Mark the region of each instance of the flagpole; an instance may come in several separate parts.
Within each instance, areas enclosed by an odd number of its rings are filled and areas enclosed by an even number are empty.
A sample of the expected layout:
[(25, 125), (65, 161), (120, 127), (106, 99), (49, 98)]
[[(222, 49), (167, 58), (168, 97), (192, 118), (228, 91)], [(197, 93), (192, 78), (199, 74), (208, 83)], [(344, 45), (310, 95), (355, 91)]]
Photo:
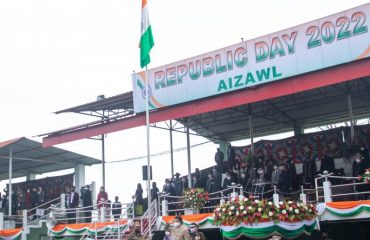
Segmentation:
[(147, 178), (148, 198), (148, 206), (149, 232), (149, 236), (151, 236), (151, 207), (150, 209), (151, 203), (151, 185), (150, 187), (151, 180), (150, 161), (150, 137), (149, 118), (149, 80), (148, 76), (147, 65), (146, 64), (145, 68), (146, 90), (145, 88), (146, 102), (146, 124), (147, 144)]

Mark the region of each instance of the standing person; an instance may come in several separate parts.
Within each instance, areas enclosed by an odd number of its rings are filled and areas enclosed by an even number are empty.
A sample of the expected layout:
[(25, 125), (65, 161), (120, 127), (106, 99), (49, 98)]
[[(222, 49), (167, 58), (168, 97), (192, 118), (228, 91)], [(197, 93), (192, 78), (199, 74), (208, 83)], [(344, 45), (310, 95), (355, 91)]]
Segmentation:
[(143, 191), (142, 187), (140, 183), (139, 184), (138, 182), (137, 187), (135, 194), (135, 215), (137, 215), (142, 216), (144, 212), (143, 207)]
[(271, 188), (274, 188), (275, 185), (277, 187), (279, 184), (280, 173), (281, 173), (279, 168), (278, 167), (278, 166), (275, 162), (273, 169), (274, 169), (272, 173), (271, 174)]
[(25, 196), (25, 203), (26, 209), (30, 209), (31, 207), (31, 192), (29, 188), (27, 188)]
[(236, 157), (235, 150), (230, 143), (228, 143), (227, 154), (228, 165), (229, 169), (233, 169), (235, 166), (236, 165), (235, 158)]
[[(222, 189), (224, 190), (228, 188), (233, 184), (231, 183), (235, 183), (232, 178), (230, 173), (229, 170), (226, 174), (226, 178), (224, 179)], [(225, 195), (226, 193), (226, 195), (231, 193), (232, 191), (232, 189), (228, 189), (230, 190), (224, 192)]]
[(163, 240), (173, 240), (171, 236), (170, 228), (167, 226), (164, 230), (165, 234), (165, 238), (164, 236)]
[(206, 239), (205, 235), (201, 232), (199, 232), (198, 226), (200, 226), (196, 223), (191, 223), (189, 227), (190, 235), (192, 240), (206, 240)]
[[(355, 155), (355, 160), (352, 165), (352, 175), (353, 177), (357, 177), (361, 176), (365, 173), (366, 169), (365, 164), (362, 157), (361, 153), (357, 152)], [(355, 186), (355, 192), (364, 192), (367, 186), (363, 185), (359, 185)], [(356, 195), (356, 200), (363, 200), (364, 196), (360, 195)], [(356, 180), (356, 182), (361, 182), (358, 180)]]
[(182, 175), (177, 172), (175, 175), (175, 178), (174, 176), (173, 180), (175, 191), (175, 195), (177, 196), (181, 196), (182, 190), (182, 181), (179, 176)]
[(304, 183), (310, 183), (311, 188), (313, 188), (315, 183), (315, 178), (317, 170), (315, 159), (311, 158), (309, 157), (311, 156), (307, 156), (303, 165)]
[(97, 203), (99, 218), (101, 220), (102, 213), (101, 212), (101, 208), (106, 206), (106, 202), (108, 201), (108, 195), (106, 191), (105, 190), (104, 186), (101, 186), (100, 191), (98, 194), (97, 199)]
[(17, 199), (16, 207), (17, 213), (17, 214), (21, 219), (23, 215), (23, 210), (26, 209), (25, 206), (25, 201), (22, 193), (20, 193)]
[(246, 190), (247, 185), (248, 181), (247, 176), (245, 170), (246, 169), (241, 169), (240, 179), (238, 181), (240, 185), (241, 183), (243, 190)]
[(221, 189), (222, 183), (222, 176), (220, 172), (215, 168), (213, 168), (213, 172), (212, 173), (214, 178), (215, 186), (218, 190), (217, 191)]
[(66, 207), (71, 210), (67, 210), (67, 213), (68, 223), (76, 223), (76, 208), (78, 207), (79, 199), (79, 195), (76, 191), (75, 193), (75, 188), (76, 187), (72, 186), (70, 192), (70, 193), (67, 197), (68, 202)]
[(173, 226), (174, 227), (170, 228), (171, 236), (173, 240), (191, 240), (191, 236), (190, 236), (188, 228), (186, 226), (182, 225), (183, 221), (181, 217), (182, 216), (176, 216), (174, 220)]
[(31, 209), (33, 209), (31, 214), (33, 215), (33, 219), (36, 219), (36, 209), (38, 202), (38, 196), (36, 190), (35, 186), (34, 188), (33, 186), (32, 191), (30, 195), (31, 203)]
[(133, 231), (128, 236), (128, 240), (147, 240), (148, 238), (143, 235), (142, 236), (141, 229), (140, 221), (136, 220), (134, 223), (133, 227)]
[(92, 194), (90, 190), (90, 186), (88, 185), (87, 184), (81, 193), (81, 198), (83, 202), (85, 220), (87, 223), (91, 222), (92, 210), (93, 210), (92, 201)]
[(293, 189), (293, 185), (297, 182), (297, 174), (296, 167), (293, 161), (291, 156), (289, 156), (287, 163), (288, 180), (289, 182), (289, 189)]
[(328, 173), (334, 173), (335, 171), (335, 165), (334, 158), (326, 151), (325, 150), (324, 155), (321, 160), (320, 173), (323, 173), (324, 171), (328, 171)]
[(278, 188), (280, 191), (284, 193), (288, 193), (289, 187), (289, 177), (284, 165), (282, 165), (278, 168), (280, 169), (280, 174)]
[(151, 197), (151, 201), (153, 202), (154, 200), (158, 200), (158, 194), (159, 190), (157, 186), (156, 182), (152, 182)]
[(203, 188), (201, 185), (200, 181), (198, 179), (198, 175), (194, 174), (192, 177), (192, 188)]
[(112, 213), (114, 220), (114, 221), (118, 221), (119, 220), (122, 213), (122, 205), (120, 201), (119, 203), (119, 197), (117, 196), (115, 196), (115, 200), (112, 205)]
[(362, 160), (365, 167), (365, 168), (369, 168), (370, 166), (370, 159), (369, 152), (365, 144), (362, 144), (360, 148), (360, 154), (362, 155), (363, 159), (364, 160)]
[(223, 168), (224, 162), (224, 154), (221, 150), (220, 152), (220, 148), (217, 148), (217, 150), (215, 154), (215, 161), (217, 165), (217, 167), (220, 172), (224, 172), (224, 166)]
[(39, 187), (38, 188), (37, 197), (38, 205), (42, 205), (44, 203), (45, 199), (45, 193), (42, 188), (41, 186)]

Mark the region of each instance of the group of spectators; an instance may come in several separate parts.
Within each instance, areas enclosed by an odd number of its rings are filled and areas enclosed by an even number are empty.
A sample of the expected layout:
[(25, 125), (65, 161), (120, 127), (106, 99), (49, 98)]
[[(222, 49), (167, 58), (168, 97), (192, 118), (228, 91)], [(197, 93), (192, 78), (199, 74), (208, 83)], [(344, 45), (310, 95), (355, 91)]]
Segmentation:
[[(213, 193), (230, 188), (234, 184), (240, 184), (245, 192), (251, 192), (252, 186), (256, 181), (263, 182), (268, 190), (275, 187), (283, 194), (290, 194), (302, 186), (313, 189), (315, 186), (315, 178), (326, 171), (338, 175), (344, 175), (344, 169), (336, 169), (334, 158), (327, 149), (324, 149), (321, 159), (321, 163), (319, 169), (317, 166), (317, 157), (307, 152), (303, 157), (302, 166), (303, 170), (301, 174), (297, 174), (296, 164), (293, 161), (291, 156), (287, 156), (285, 159), (278, 161), (274, 159), (268, 159), (261, 157), (253, 157), (246, 162), (240, 163), (237, 159), (234, 147), (229, 143), (225, 154), (218, 148), (214, 157), (216, 165), (212, 170), (206, 174), (197, 168), (192, 175), (192, 183), (189, 187), (188, 178), (177, 173), (171, 178), (166, 179), (162, 191), (170, 196), (184, 196), (185, 189), (192, 188), (203, 188), (210, 193)], [(370, 160), (369, 153), (365, 145), (354, 146), (353, 154), (355, 159), (352, 166), (352, 176), (357, 177), (365, 172), (366, 169), (370, 167)], [(153, 184), (152, 193), (152, 200), (157, 199), (159, 190), (154, 182)], [(170, 202), (176, 200), (169, 197), (166, 199)], [(223, 192), (227, 195), (231, 190)]]
[[(93, 205), (92, 200), (92, 195), (89, 184), (81, 188), (80, 194), (76, 192), (74, 186), (66, 189), (66, 196), (65, 203), (67, 210), (67, 215), (68, 223), (76, 223), (76, 221), (79, 217), (79, 222), (91, 222), (92, 216)], [(100, 221), (104, 212), (105, 220), (110, 221), (112, 217), (116, 221), (121, 217), (122, 211), (122, 205), (119, 201), (119, 197), (115, 195), (115, 201), (113, 202), (108, 198), (108, 194), (103, 186), (102, 186), (97, 196), (97, 203), (98, 217)], [(80, 216), (77, 216), (77, 208), (79, 208)], [(78, 207), (82, 205), (82, 207)]]

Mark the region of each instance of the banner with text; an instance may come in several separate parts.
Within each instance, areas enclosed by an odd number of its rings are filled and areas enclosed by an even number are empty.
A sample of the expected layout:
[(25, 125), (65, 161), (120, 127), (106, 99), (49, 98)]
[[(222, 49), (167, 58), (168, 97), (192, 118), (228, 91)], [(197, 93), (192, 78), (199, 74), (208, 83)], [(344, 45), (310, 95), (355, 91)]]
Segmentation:
[[(370, 57), (370, 34), (368, 28), (370, 24), (369, 16), (370, 10), (370, 3), (362, 6), (288, 29), (211, 52), (163, 66), (148, 70), (149, 86), (149, 105), (151, 110), (198, 99), (225, 93), (231, 91), (280, 80), (289, 77), (353, 61)], [(146, 77), (145, 72), (140, 72), (133, 75), (134, 111), (139, 112), (145, 111), (145, 95)]]

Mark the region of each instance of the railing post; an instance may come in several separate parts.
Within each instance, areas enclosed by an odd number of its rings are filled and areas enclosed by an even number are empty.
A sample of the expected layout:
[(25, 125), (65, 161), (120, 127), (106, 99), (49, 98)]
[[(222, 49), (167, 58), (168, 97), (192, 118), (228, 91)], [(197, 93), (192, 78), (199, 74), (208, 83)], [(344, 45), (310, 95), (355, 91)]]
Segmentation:
[(324, 170), (325, 180), (323, 184), (324, 198), (325, 203), (328, 202), (332, 202), (331, 193), (331, 184), (328, 180), (328, 173), (329, 172), (325, 171)]
[(243, 187), (242, 186), (240, 188), (239, 199), (241, 202), (244, 198)]
[(65, 210), (65, 193), (61, 193), (60, 198), (60, 208), (61, 210)]
[(165, 197), (164, 200), (162, 202), (162, 216), (168, 216), (168, 202)]
[(4, 228), (4, 213), (2, 212), (0, 212), (0, 230), (3, 230)]
[(220, 205), (221, 205), (225, 204), (224, 195), (222, 191), (221, 194)]
[(306, 195), (304, 192), (304, 190), (303, 186), (301, 186), (301, 190), (300, 199), (305, 206), (307, 204), (307, 200)]
[(275, 185), (274, 187), (273, 202), (276, 207), (279, 207), (279, 195), (277, 194), (277, 190)]
[(23, 232), (25, 233), (25, 237), (28, 232), (29, 234), (29, 231), (27, 219), (28, 219), (27, 216), (28, 218), (27, 214), (27, 210), (25, 209), (23, 209), (22, 212), (22, 223), (23, 227), (22, 238), (23, 240)]
[(135, 195), (132, 195), (132, 218), (135, 218)]
[(105, 206), (102, 206), (100, 209), (100, 219), (101, 217), (100, 222), (105, 222), (106, 209)]

